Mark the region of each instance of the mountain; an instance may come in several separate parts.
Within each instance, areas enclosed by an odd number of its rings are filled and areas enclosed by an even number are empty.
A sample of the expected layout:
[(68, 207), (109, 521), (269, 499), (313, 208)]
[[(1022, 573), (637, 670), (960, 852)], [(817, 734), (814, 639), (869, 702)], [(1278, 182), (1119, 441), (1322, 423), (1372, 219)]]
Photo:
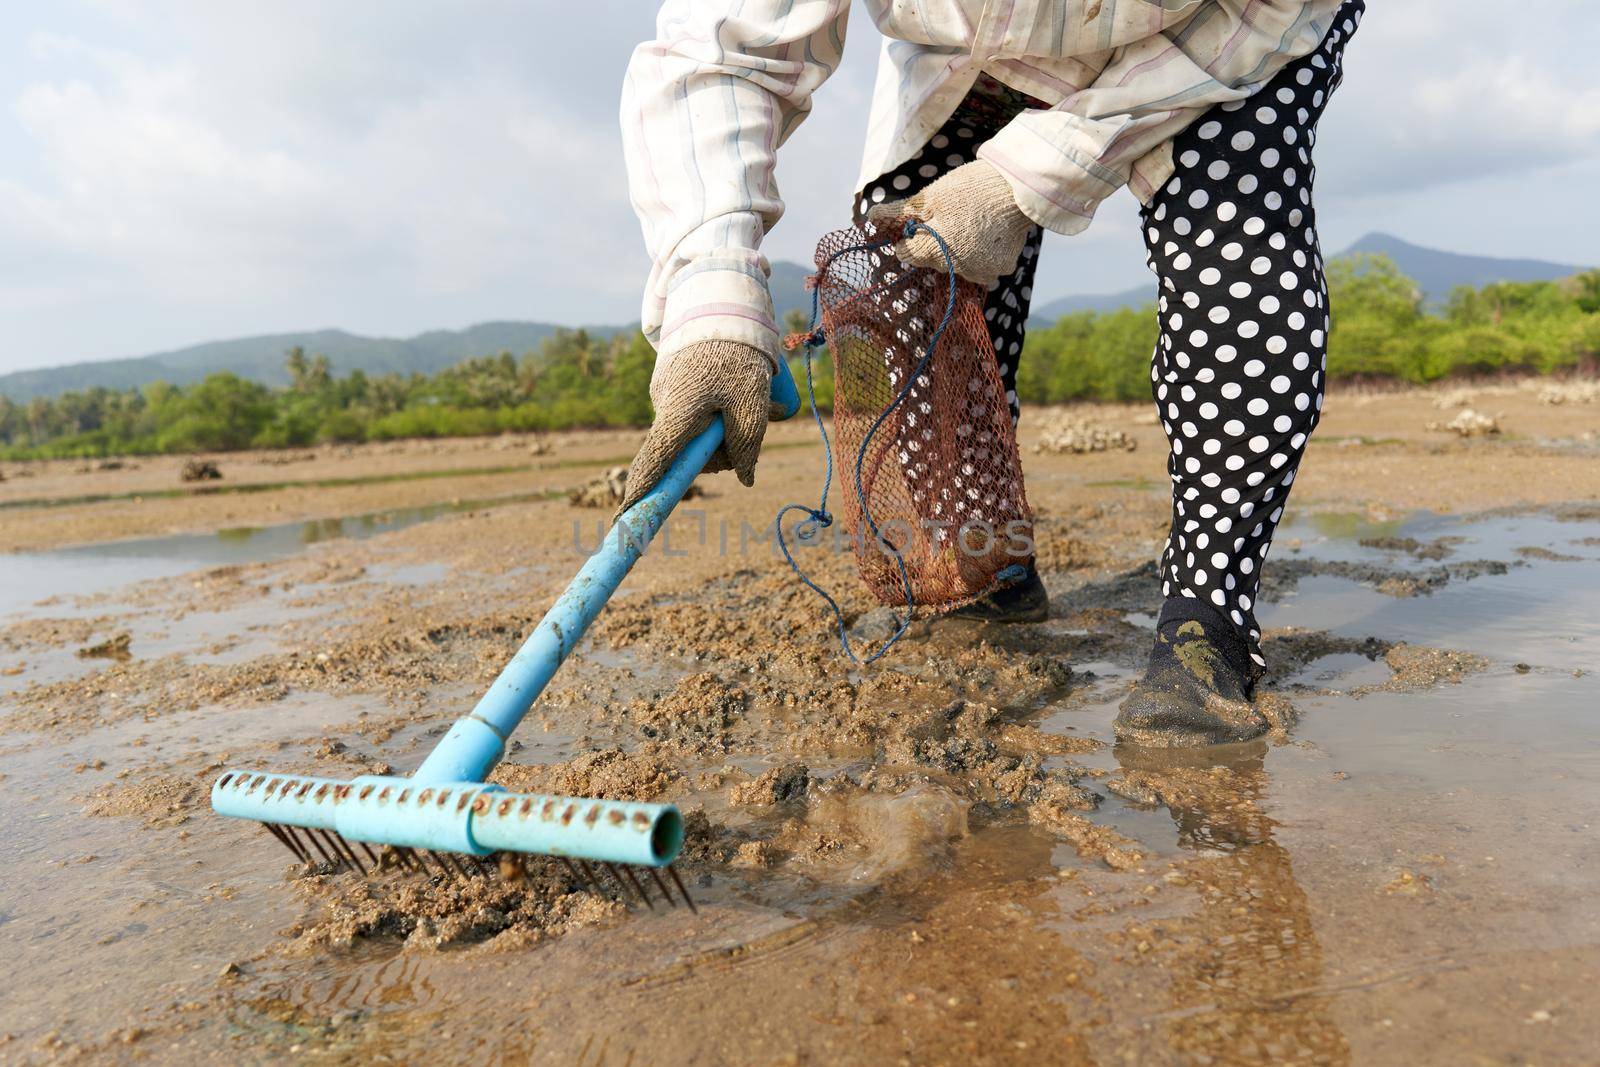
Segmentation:
[[(1479, 287), (1499, 281), (1545, 281), (1568, 277), (1589, 268), (1540, 260), (1480, 256), (1449, 252), (1415, 245), (1392, 235), (1374, 232), (1361, 238), (1338, 255), (1362, 253), (1381, 254), (1390, 257), (1404, 274), (1415, 280), (1429, 303), (1441, 303), (1456, 285)], [(1049, 325), (1064, 315), (1085, 310), (1104, 312), (1151, 303), (1155, 296), (1154, 280), (1149, 284), (1117, 294), (1067, 296), (1033, 307), (1029, 323)]]
[[(230, 371), (242, 377), (278, 386), (289, 383), (284, 359), (289, 348), (299, 345), (310, 355), (326, 354), (338, 374), (359, 369), (370, 375), (390, 372), (431, 374), (468, 358), (508, 351), (518, 354), (534, 349), (560, 327), (549, 323), (505, 321), (478, 324), (462, 330), (434, 330), (405, 339), (367, 337), (336, 329), (266, 335), (205, 343), (147, 356), (76, 363), (0, 374), (0, 395), (18, 401), (96, 387), (116, 389), (135, 388), (157, 381), (188, 385), (216, 371)], [(780, 260), (771, 265), (770, 287), (780, 322), (787, 311), (799, 309), (809, 318), (812, 300), (804, 281), (814, 268)], [(585, 327), (592, 333), (606, 336), (636, 328), (635, 324)]]
[[(298, 344), (310, 354), (327, 354), (338, 374), (360, 369), (367, 373), (432, 373), (470, 357), (532, 350), (559, 327), (547, 323), (507, 321), (478, 324), (462, 330), (435, 330), (406, 339), (366, 337), (334, 329), (217, 341), (148, 356), (72, 364), (0, 375), (0, 394), (16, 401), (94, 387), (131, 388), (161, 380), (184, 385), (221, 369), (272, 385), (286, 385), (285, 353)], [(1388, 234), (1372, 233), (1361, 238), (1342, 253), (1378, 253), (1390, 256), (1404, 273), (1416, 280), (1430, 302), (1442, 301), (1456, 285), (1480, 286), (1496, 281), (1554, 280), (1586, 268), (1544, 261), (1468, 255), (1420, 247)], [(1067, 296), (1035, 305), (1029, 319), (1034, 324), (1050, 324), (1063, 315), (1085, 310), (1103, 312), (1148, 304), (1155, 296), (1154, 282), (1121, 293)], [(809, 318), (812, 297), (803, 284), (812, 267), (780, 260), (771, 265), (770, 287), (779, 318), (798, 308)], [(607, 336), (636, 326), (588, 327), (592, 332)]]
[(1389, 234), (1370, 233), (1351, 245), (1343, 254), (1370, 253), (1388, 255), (1403, 273), (1414, 280), (1430, 302), (1443, 301), (1454, 287), (1461, 285), (1479, 287), (1499, 281), (1520, 282), (1554, 280), (1570, 276), (1589, 268), (1540, 260), (1491, 257), (1455, 253), (1417, 246)]
[(1062, 297), (1030, 308), (1030, 324), (1051, 324), (1064, 315), (1085, 311), (1101, 313), (1113, 311), (1128, 307), (1136, 307), (1154, 301), (1154, 281), (1149, 285), (1143, 285), (1117, 294), (1077, 295)]
[(809, 321), (812, 304), (812, 295), (805, 287), (805, 279), (815, 271), (813, 267), (778, 260), (770, 265), (769, 286), (780, 325), (788, 311), (800, 309)]
[[(367, 337), (337, 330), (285, 333), (204, 343), (177, 350), (141, 357), (77, 363), (64, 366), (20, 371), (0, 376), (0, 394), (17, 401), (99, 386), (120, 389), (140, 386), (161, 380), (180, 385), (200, 380), (210, 373), (225, 370), (272, 385), (288, 384), (285, 355), (293, 346), (303, 347), (308, 354), (326, 354), (338, 374), (360, 369), (369, 374), (397, 373), (433, 373), (469, 357), (491, 355), (504, 350), (519, 354), (535, 348), (559, 328), (553, 324), (510, 321), (483, 323), (460, 330), (434, 330), (406, 339)], [(606, 326), (589, 328), (594, 332), (607, 336), (630, 327)]]

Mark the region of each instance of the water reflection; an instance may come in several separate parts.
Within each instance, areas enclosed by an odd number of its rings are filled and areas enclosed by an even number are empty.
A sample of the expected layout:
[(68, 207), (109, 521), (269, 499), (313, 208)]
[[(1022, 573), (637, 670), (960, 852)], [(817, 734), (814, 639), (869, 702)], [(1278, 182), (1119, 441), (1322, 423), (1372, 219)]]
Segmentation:
[(176, 576), (201, 567), (267, 562), (295, 555), (309, 545), (342, 538), (362, 539), (420, 524), (443, 515), (547, 499), (550, 493), (540, 492), (402, 508), (355, 516), (221, 529), (213, 533), (182, 534), (67, 547), (47, 552), (0, 553), (0, 617), (13, 615), (46, 598), (92, 595), (139, 581)]
[(1278, 825), (1265, 810), (1269, 781), (1264, 767), (1265, 745), (1199, 753), (1119, 746), (1115, 752), (1121, 771), (1113, 780), (1119, 793), (1166, 808), (1175, 824), (1179, 846), (1193, 853), (1173, 884), (1193, 894), (1199, 905), (1191, 914), (1160, 922), (1153, 938), (1171, 1005), (1158, 1022), (1166, 1047), (1198, 1062), (1342, 1064), (1350, 1061), (1350, 1048), (1323, 995), (1324, 963), (1307, 896), (1295, 878), (1291, 855), (1273, 836)]

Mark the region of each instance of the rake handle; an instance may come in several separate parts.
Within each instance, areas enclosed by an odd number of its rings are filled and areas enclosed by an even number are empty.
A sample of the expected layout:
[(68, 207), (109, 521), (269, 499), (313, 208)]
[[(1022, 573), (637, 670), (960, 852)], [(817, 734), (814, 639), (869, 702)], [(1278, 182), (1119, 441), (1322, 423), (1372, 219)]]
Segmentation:
[[(686, 445), (657, 484), (617, 519), (600, 544), (471, 712), (455, 722), (412, 777), (418, 783), (481, 782), (502, 757), (511, 735), (650, 543), (724, 439), (724, 424), (720, 418)], [(772, 386), (772, 400), (788, 418), (798, 411), (801, 400), (785, 361), (779, 359)]]

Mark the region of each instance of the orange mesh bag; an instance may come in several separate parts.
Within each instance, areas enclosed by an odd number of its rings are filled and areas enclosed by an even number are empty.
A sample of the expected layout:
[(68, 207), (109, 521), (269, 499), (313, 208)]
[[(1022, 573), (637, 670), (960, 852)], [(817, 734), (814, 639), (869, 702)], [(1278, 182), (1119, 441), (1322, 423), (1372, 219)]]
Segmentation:
[[(983, 313), (985, 291), (953, 273), (907, 267), (892, 253), (890, 237), (869, 227), (829, 233), (818, 245), (811, 285), (822, 330), (789, 338), (788, 345), (827, 343), (836, 374), (833, 415), (845, 500), (843, 516), (862, 578), (879, 602), (933, 614), (947, 612), (1023, 577), (1033, 554), (1032, 516), (1026, 500), (1015, 432)], [(901, 222), (908, 234), (926, 226)], [(813, 517), (827, 523), (825, 504)]]

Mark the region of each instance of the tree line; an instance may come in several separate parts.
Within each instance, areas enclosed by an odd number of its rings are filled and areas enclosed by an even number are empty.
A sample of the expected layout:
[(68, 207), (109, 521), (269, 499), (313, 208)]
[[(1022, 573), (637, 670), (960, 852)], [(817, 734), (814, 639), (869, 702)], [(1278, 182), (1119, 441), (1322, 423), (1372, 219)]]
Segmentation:
[[(187, 387), (160, 382), (130, 390), (92, 389), (16, 403), (0, 395), (0, 456), (13, 459), (218, 451), (395, 439), (649, 425), (652, 413), (647, 393), (654, 352), (640, 333), (603, 338), (578, 330), (558, 332), (519, 358), (508, 352), (467, 360), (433, 375), (336, 375), (326, 357), (294, 349), (286, 355), (291, 384), (276, 389), (221, 371)], [(1335, 322), (1329, 338), (1329, 379), (1410, 384), (1504, 373), (1594, 372), (1600, 357), (1600, 270), (1555, 282), (1508, 283), (1458, 288), (1439, 309), (1428, 306), (1418, 286), (1384, 256), (1358, 255), (1332, 261), (1328, 273)], [(1149, 363), (1157, 332), (1153, 306), (1104, 313), (1080, 312), (1029, 332), (1019, 365), (1018, 394), (1025, 403), (1147, 400), (1150, 395)], [(814, 362), (818, 405), (826, 411), (833, 400), (832, 368), (825, 349)], [(802, 316), (792, 314), (786, 326), (795, 331), (806, 328)], [(798, 356), (790, 361), (798, 378), (804, 371)]]
[(277, 389), (221, 371), (187, 387), (160, 382), (130, 390), (90, 389), (18, 404), (0, 396), (0, 454), (12, 459), (221, 451), (425, 437), (470, 436), (591, 426), (637, 426), (651, 421), (648, 386), (655, 353), (641, 334), (603, 338), (579, 330), (561, 331), (544, 340), (537, 350), (517, 357), (508, 352), (467, 360), (433, 375), (368, 375), (359, 370), (337, 377), (327, 358), (295, 348), (286, 355), (291, 384)]
[[(1430, 307), (1419, 287), (1385, 255), (1357, 254), (1330, 261), (1327, 271), (1333, 322), (1328, 339), (1328, 379), (1419, 384), (1442, 380), (1501, 374), (1593, 372), (1600, 353), (1600, 271), (1591, 271), (1560, 281), (1492, 284), (1481, 288), (1458, 287), (1439, 308)], [(1082, 400), (1131, 401), (1150, 398), (1150, 359), (1157, 336), (1154, 306), (1104, 313), (1082, 312), (1065, 316), (1049, 328), (1029, 330), (1019, 364), (1017, 393), (1024, 402), (1059, 403)]]

